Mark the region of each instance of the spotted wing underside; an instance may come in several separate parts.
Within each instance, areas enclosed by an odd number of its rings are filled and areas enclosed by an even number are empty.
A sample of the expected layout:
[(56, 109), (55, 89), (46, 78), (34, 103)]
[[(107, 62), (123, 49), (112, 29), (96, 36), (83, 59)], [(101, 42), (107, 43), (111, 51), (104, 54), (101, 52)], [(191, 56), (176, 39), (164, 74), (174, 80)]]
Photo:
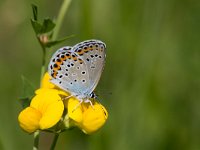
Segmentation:
[(72, 51), (76, 52), (79, 57), (83, 60), (87, 67), (87, 71), (89, 74), (89, 86), (86, 92), (89, 93), (91, 93), (96, 87), (99, 81), (104, 67), (106, 54), (105, 55), (106, 46), (104, 43), (98, 40), (87, 40), (89, 41), (85, 41), (78, 44), (73, 47)]
[(88, 40), (75, 45), (75, 46), (71, 47), (67, 46), (67, 47), (60, 48), (52, 57), (48, 67), (49, 74), (50, 74), (52, 78), (51, 81), (53, 83), (62, 89), (66, 91), (71, 93), (73, 95), (83, 97), (88, 97), (93, 91), (97, 85), (99, 81), (104, 67), (105, 61), (105, 56), (106, 58), (105, 51), (106, 47), (104, 43), (98, 40)]
[(50, 73), (52, 77), (51, 82), (59, 87), (64, 90), (76, 96), (78, 95), (82, 95), (87, 89), (89, 86), (89, 80), (88, 75), (86, 70), (87, 66), (86, 65), (83, 61), (82, 59), (78, 58), (76, 54), (69, 49), (66, 50), (65, 46), (64, 48), (59, 49), (53, 56), (49, 65), (49, 75)]

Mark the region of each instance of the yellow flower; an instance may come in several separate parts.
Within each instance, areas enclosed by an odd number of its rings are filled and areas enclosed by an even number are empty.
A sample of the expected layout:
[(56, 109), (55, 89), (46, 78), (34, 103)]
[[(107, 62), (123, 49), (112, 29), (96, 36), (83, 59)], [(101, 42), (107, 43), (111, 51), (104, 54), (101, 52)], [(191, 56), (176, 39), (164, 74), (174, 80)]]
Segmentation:
[(42, 129), (47, 129), (52, 127), (60, 120), (63, 113), (64, 107), (61, 95), (66, 96), (69, 94), (65, 92), (56, 88), (56, 86), (49, 82), (50, 76), (46, 73), (41, 83), (42, 83), (41, 88), (35, 91), (36, 94), (31, 101), (30, 106), (21, 111), (18, 117), (19, 125), (20, 123), (21, 128), (29, 133), (31, 133), (39, 129), (44, 130)]
[[(65, 116), (64, 121), (65, 127), (69, 127), (73, 125), (78, 127), (84, 132), (88, 134), (92, 133), (96, 131), (103, 126), (106, 121), (108, 114), (105, 108), (98, 102), (94, 101), (92, 106), (88, 103), (84, 103), (84, 102), (80, 104), (79, 100), (73, 97), (69, 98), (67, 101), (62, 98), (69, 96), (69, 93), (65, 92), (49, 82), (50, 76), (46, 73), (41, 83), (41, 88), (35, 91), (36, 94), (31, 101), (30, 106), (21, 111), (18, 117), (18, 120), (21, 128), (27, 132), (30, 133), (34, 132), (39, 129), (42, 130), (48, 129), (52, 127), (58, 123), (61, 119), (63, 115)], [(64, 111), (65, 108), (68, 111)], [(62, 114), (66, 112), (68, 114)]]
[(53, 88), (51, 89), (56, 88), (56, 86), (50, 82), (49, 81), (51, 78), (49, 74), (47, 73), (45, 73), (43, 78), (41, 82), (41, 88), (48, 88), (46, 89), (51, 88)]
[(47, 129), (53, 127), (60, 119), (63, 113), (64, 107), (63, 102), (59, 94), (62, 94), (62, 92), (58, 90), (54, 89), (40, 89), (36, 91), (36, 95), (32, 100), (29, 107), (28, 107), (22, 111), (19, 115), (18, 119), (21, 127), (26, 131), (30, 133), (35, 131), (38, 129)]
[(80, 103), (81, 102), (74, 98), (70, 98), (69, 100), (65, 102), (65, 107), (68, 108), (68, 112), (67, 119), (65, 120), (69, 121), (68, 118), (70, 118), (71, 119), (73, 124), (79, 127), (84, 133), (89, 134), (90, 134), (96, 131), (103, 126), (106, 121), (108, 117), (108, 115), (107, 111), (104, 106), (99, 103), (95, 101), (94, 102), (92, 106), (90, 103), (84, 103), (84, 102), (80, 104)]

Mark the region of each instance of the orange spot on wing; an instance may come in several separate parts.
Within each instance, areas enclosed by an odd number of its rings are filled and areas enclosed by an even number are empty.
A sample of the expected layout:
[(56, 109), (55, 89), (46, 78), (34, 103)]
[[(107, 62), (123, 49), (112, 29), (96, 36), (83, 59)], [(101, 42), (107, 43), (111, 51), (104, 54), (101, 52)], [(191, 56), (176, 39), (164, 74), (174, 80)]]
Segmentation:
[(95, 46), (93, 46), (91, 47), (87, 48), (91, 51), (95, 49)]
[(53, 69), (55, 71), (59, 70), (61, 68), (60, 65), (61, 64), (63, 63), (61, 62), (56, 62), (57, 67), (54, 66)]
[(82, 50), (76, 53), (80, 54), (84, 54), (84, 50), (82, 49)]
[(79, 62), (82, 63), (83, 63), (83, 60), (82, 59), (78, 59)]
[(55, 63), (59, 66), (56, 68), (59, 68), (62, 63), (62, 61), (61, 62), (57, 62)]
[(71, 59), (71, 56), (66, 56), (66, 59)]
[(61, 56), (61, 60), (64, 61), (68, 58), (67, 57), (66, 55), (63, 59)]
[(77, 61), (77, 57), (73, 57), (73, 60), (76, 61)]
[(85, 49), (84, 48), (84, 52), (87, 52), (91, 49), (89, 48)]
[(58, 73), (57, 71), (53, 73), (53, 76), (55, 79)]

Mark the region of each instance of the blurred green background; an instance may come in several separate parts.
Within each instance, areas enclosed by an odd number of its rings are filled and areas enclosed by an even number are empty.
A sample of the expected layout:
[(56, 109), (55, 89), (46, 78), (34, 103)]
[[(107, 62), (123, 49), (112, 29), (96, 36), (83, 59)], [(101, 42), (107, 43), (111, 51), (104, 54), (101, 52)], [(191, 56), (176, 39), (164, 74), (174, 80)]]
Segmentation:
[[(59, 37), (67, 35), (75, 34), (75, 37), (59, 45), (73, 45), (81, 41), (94, 38), (104, 41), (107, 45), (107, 57), (105, 69), (97, 89), (101, 94), (101, 102), (108, 110), (109, 114), (109, 118), (104, 127), (96, 133), (92, 135), (86, 135), (77, 129), (62, 133), (58, 141), (56, 149), (61, 150), (69, 149), (74, 150), (176, 150), (200, 150), (200, 144), (200, 29), (200, 1), (196, 0), (99, 0), (72, 0), (71, 4), (62, 27)], [(11, 150), (32, 149), (33, 136), (26, 133), (21, 130), (18, 124), (17, 117), (22, 108), (18, 99), (20, 96), (22, 88), (21, 75), (26, 76), (30, 80), (38, 87), (39, 83), (42, 52), (29, 21), (32, 16), (31, 3), (39, 5), (39, 18), (42, 19), (47, 16), (56, 19), (62, 0), (52, 1), (0, 0), (0, 86), (0, 149), (5, 150)], [(49, 145), (48, 140), (44, 140), (43, 149)], [(56, 48), (51, 50), (55, 52)]]

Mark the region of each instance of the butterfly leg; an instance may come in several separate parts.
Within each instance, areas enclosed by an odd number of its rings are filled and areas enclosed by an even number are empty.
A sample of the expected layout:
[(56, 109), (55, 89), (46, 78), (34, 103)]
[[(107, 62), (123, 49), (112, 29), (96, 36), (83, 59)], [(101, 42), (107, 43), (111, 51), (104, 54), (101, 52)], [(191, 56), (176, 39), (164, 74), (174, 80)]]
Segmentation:
[(90, 103), (91, 106), (94, 110), (94, 106), (91, 100), (87, 99), (83, 102), (88, 103)]
[(81, 99), (79, 103), (73, 108), (72, 113), (80, 106), (83, 101), (83, 99)]
[(63, 100), (66, 100), (74, 96), (72, 95), (69, 96), (65, 97), (64, 96)]

